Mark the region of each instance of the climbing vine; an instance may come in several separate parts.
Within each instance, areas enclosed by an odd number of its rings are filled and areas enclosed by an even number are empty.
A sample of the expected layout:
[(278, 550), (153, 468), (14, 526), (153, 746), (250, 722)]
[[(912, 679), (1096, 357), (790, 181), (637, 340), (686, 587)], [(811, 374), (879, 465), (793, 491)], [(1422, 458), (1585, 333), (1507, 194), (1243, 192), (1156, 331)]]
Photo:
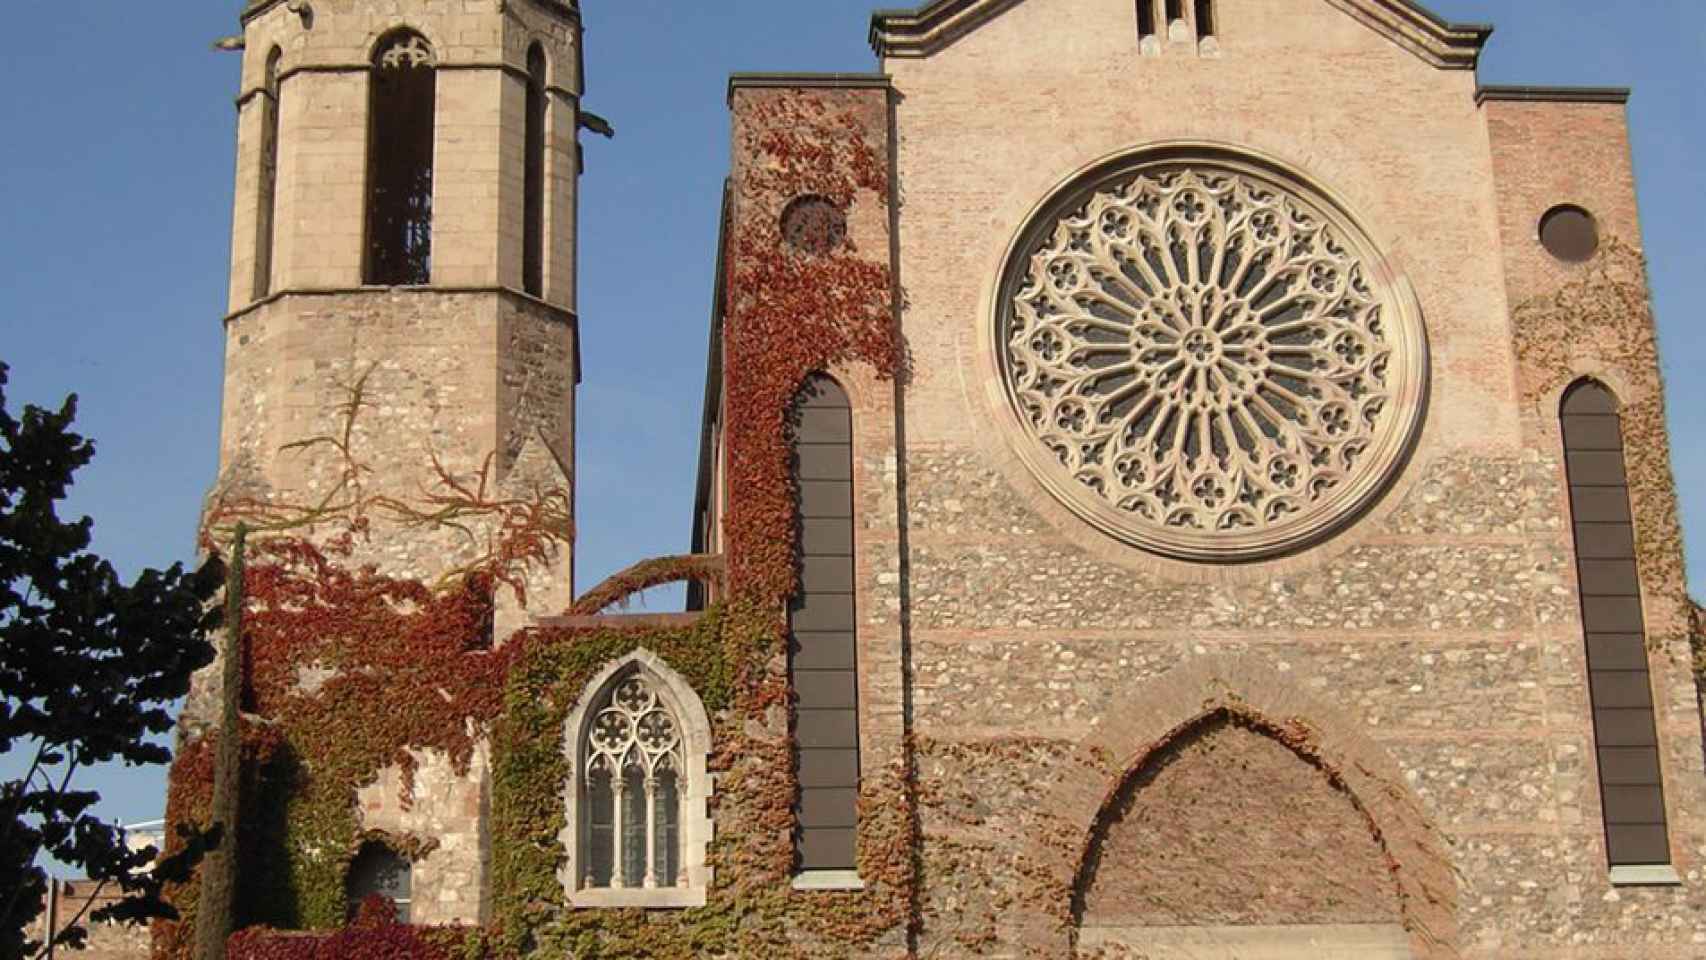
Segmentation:
[[(1682, 536), (1672, 468), (1654, 318), (1651, 310), (1645, 260), (1640, 251), (1618, 238), (1608, 237), (1594, 258), (1566, 283), (1517, 305), (1513, 313), (1513, 326), (1525, 397), (1532, 403), (1555, 402), (1556, 392), (1577, 378), (1581, 366), (1630, 378), (1632, 382), (1621, 384), (1621, 423), (1643, 592), (1657, 603), (1649, 607), (1649, 631), (1656, 644), (1693, 635), (1682, 555)], [(1694, 671), (1706, 679), (1706, 646), (1694, 642)], [(1555, 429), (1557, 409), (1544, 410), (1550, 428)]]
[[(844, 894), (791, 891), (793, 809), (797, 794), (788, 720), (784, 603), (795, 590), (795, 497), (787, 421), (793, 397), (812, 373), (864, 365), (884, 379), (902, 372), (886, 249), (865, 252), (847, 238), (829, 249), (792, 250), (782, 241), (781, 211), (794, 197), (821, 196), (845, 213), (887, 216), (886, 105), (865, 93), (776, 91), (743, 100), (737, 107), (738, 173), (726, 245), (725, 422), (728, 504), (725, 557), (664, 558), (632, 567), (585, 595), (559, 620), (543, 619), (493, 644), (493, 595), (507, 588), (524, 604), (530, 572), (551, 563), (572, 537), (568, 492), (554, 488), (516, 499), (495, 493), (490, 457), (475, 477), (461, 477), (433, 459), (434, 486), (413, 500), (375, 492), (352, 424), (373, 401), (365, 375), (351, 384), (335, 430), (293, 445), (300, 453), (333, 457), (333, 488), (308, 504), (217, 497), (208, 517), (206, 544), (217, 551), (239, 520), (252, 530), (245, 595), (243, 704), (244, 790), (238, 927), (230, 943), (232, 960), (315, 960), (319, 958), (652, 957), (847, 955), (904, 941), (911, 912), (914, 830), (904, 766), (868, 771), (860, 802), (859, 869), (868, 889)], [(644, 647), (689, 681), (712, 717), (715, 837), (708, 855), (715, 878), (705, 907), (681, 911), (569, 910), (558, 878), (568, 757), (562, 727), (588, 683), (603, 666)], [(399, 768), (406, 805), (420, 758), (435, 753), (465, 774), (484, 743), (491, 745), (491, 928), (450, 930), (402, 926), (365, 904), (353, 924), (343, 882), (350, 862), (372, 833), (362, 829), (356, 794)], [(473, 545), (432, 582), (393, 575), (361, 561), (370, 543), (449, 530)], [(601, 615), (641, 590), (684, 579), (719, 585), (723, 601), (694, 620), (664, 624)], [(171, 777), (167, 816), (175, 823), (207, 822), (216, 731), (188, 738)], [(182, 919), (155, 927), (155, 960), (187, 958), (197, 896), (192, 884), (173, 891)], [(432, 837), (386, 837), (405, 856), (430, 855)]]

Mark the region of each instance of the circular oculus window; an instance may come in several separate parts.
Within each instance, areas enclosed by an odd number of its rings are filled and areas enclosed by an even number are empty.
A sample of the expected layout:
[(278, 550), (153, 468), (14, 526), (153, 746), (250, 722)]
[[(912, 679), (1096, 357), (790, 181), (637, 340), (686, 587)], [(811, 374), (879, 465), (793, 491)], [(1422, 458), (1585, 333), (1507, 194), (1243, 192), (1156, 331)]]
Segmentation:
[(1541, 219), (1539, 225), (1540, 240), (1545, 249), (1559, 260), (1571, 263), (1582, 263), (1591, 259), (1599, 247), (1599, 235), (1596, 221), (1585, 209), (1572, 205), (1561, 205), (1551, 208)]
[(825, 255), (837, 249), (845, 242), (848, 228), (845, 213), (830, 200), (822, 196), (806, 195), (794, 199), (783, 210), (780, 223), (781, 233), (786, 244), (794, 250), (813, 255)]
[(1000, 375), (1020, 430), (1019, 454), (1054, 496), (1105, 532), (1162, 555), (1197, 561), (1250, 561), (1294, 551), (1324, 538), (1371, 503), (1400, 467), (1418, 432), (1425, 406), (1428, 357), (1420, 309), (1409, 286), (1391, 270), (1364, 231), (1328, 195), (1272, 163), (1205, 147), (1150, 151), (1106, 165), (1058, 191), (1025, 228), (1009, 256), (994, 319)]

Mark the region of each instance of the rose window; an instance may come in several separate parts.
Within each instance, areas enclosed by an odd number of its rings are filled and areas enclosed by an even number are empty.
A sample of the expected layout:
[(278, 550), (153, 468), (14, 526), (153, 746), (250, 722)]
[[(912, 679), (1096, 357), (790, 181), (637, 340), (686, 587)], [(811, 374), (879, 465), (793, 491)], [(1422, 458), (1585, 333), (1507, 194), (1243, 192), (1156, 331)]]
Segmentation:
[(1321, 194), (1267, 165), (1205, 153), (1131, 163), (1068, 191), (1033, 222), (1011, 259), (998, 316), (997, 346), (1008, 395), (1026, 435), (1020, 451), (1057, 496), (1107, 531), (1159, 552), (1194, 559), (1250, 559), (1304, 546), (1368, 504), (1400, 463), (1421, 420), (1426, 378), (1426, 344), (1413, 295), (1349, 218)]

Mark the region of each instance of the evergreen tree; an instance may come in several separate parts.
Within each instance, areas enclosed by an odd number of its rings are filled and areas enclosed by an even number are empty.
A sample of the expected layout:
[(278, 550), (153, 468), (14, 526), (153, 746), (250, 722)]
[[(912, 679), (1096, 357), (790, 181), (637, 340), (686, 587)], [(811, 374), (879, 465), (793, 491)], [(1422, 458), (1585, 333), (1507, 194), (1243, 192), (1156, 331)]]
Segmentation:
[(71, 431), (77, 399), (69, 396), (57, 411), (27, 405), (16, 419), (5, 407), (6, 365), (0, 362), (0, 754), (15, 756), (26, 771), (19, 779), (0, 783), (0, 958), (29, 957), (44, 949), (29, 930), (46, 893), (46, 873), (36, 862), (43, 852), (84, 871), (94, 886), (123, 893), (120, 900), (87, 916), (72, 917), (54, 939), (65, 945), (83, 941), (83, 922), (94, 920), (138, 921), (171, 913), (159, 897), (162, 883), (184, 876), (203, 844), (189, 843), (185, 854), (146, 870), (156, 851), (126, 849), (122, 830), (90, 813), (99, 794), (74, 788), (75, 774), (101, 763), (164, 764), (171, 752), (156, 739), (173, 728), (172, 705), (188, 692), (191, 673), (215, 656), (207, 635), (217, 626), (217, 608), (209, 603), (222, 582), (216, 562), (190, 573), (180, 564), (163, 571), (148, 568), (126, 585), (109, 562), (90, 551), (92, 520), (62, 521), (57, 513), (77, 470), (91, 461), (95, 444)]

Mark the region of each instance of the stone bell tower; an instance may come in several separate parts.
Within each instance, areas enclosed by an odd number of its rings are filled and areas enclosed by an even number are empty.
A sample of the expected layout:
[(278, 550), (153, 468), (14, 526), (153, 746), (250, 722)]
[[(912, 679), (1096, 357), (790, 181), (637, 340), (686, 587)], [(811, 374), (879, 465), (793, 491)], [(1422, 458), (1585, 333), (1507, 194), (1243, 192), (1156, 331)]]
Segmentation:
[[(361, 391), (348, 446), (365, 490), (407, 500), (433, 490), (439, 469), (465, 482), (485, 479), (494, 496), (555, 487), (572, 492), (575, 388), (579, 374), (576, 310), (576, 235), (581, 21), (575, 0), (250, 0), (241, 15), (244, 47), (221, 438), (221, 493), (299, 506), (334, 498), (352, 475), (335, 446), (301, 441), (341, 435), (345, 405)], [(464, 536), (376, 530), (365, 556), (385, 572), (430, 578), (476, 548)], [(555, 612), (572, 596), (571, 558), (565, 552), (529, 596), (533, 609)]]

